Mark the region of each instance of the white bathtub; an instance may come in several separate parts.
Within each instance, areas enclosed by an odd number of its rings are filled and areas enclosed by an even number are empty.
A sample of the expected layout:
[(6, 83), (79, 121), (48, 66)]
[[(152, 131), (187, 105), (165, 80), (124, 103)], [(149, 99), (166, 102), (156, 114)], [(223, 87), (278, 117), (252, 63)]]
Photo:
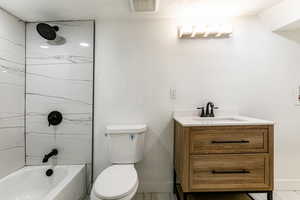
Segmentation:
[(0, 180), (0, 199), (3, 200), (76, 200), (83, 199), (86, 194), (86, 170), (84, 165), (70, 165), (66, 166), (56, 166), (53, 168), (54, 172), (50, 178), (45, 175), (46, 170), (50, 168), (49, 166), (35, 166), (25, 167), (1, 179)]

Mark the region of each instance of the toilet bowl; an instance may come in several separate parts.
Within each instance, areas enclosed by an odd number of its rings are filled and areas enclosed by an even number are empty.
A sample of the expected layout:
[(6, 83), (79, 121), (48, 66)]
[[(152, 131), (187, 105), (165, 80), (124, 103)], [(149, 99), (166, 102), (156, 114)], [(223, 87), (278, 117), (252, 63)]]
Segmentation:
[(144, 142), (144, 136), (147, 128), (146, 125), (115, 125), (113, 126), (108, 126), (106, 129), (106, 135), (108, 139), (108, 142), (110, 159), (113, 164), (102, 171), (95, 181), (91, 194), (91, 200), (130, 200), (133, 198), (137, 191), (139, 183), (137, 172), (133, 164), (141, 161), (143, 156)]
[(92, 191), (91, 200), (130, 200), (135, 194), (137, 190), (138, 186), (138, 178), (137, 173), (133, 165), (112, 165), (104, 170), (97, 178)]

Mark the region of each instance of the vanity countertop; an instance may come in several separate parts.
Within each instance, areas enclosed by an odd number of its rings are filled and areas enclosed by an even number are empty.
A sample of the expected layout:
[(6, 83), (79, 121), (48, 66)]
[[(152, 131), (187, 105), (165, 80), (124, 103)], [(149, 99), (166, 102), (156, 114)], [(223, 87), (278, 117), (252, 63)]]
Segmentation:
[(202, 126), (237, 126), (244, 125), (242, 126), (251, 125), (273, 125), (274, 123), (275, 122), (271, 121), (259, 119), (248, 117), (236, 115), (230, 115), (213, 117), (198, 117), (200, 116), (194, 114), (188, 115), (184, 115), (180, 113), (174, 113), (173, 118), (175, 120), (183, 126), (185, 127)]

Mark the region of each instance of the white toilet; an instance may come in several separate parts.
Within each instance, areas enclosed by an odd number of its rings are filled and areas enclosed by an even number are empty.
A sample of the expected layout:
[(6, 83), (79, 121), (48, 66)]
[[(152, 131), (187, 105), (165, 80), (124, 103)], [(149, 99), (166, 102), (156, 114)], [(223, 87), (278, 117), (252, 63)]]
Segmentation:
[(147, 129), (147, 125), (113, 125), (111, 126), (107, 126), (106, 133), (108, 140), (109, 154), (112, 165), (104, 170), (97, 178), (93, 186), (91, 194), (91, 200), (129, 200), (133, 198), (136, 193), (139, 184), (138, 177), (134, 164), (138, 162), (143, 159), (144, 141), (145, 133)]

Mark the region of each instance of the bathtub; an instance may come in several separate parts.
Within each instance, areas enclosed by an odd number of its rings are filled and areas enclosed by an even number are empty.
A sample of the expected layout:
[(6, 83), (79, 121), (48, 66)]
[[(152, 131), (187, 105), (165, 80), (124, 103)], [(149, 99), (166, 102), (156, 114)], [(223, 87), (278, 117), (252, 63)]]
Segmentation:
[(86, 172), (85, 165), (70, 165), (66, 166), (56, 166), (52, 168), (55, 171), (51, 177), (47, 177), (45, 174), (46, 170), (50, 168), (49, 166), (33, 166), (25, 167), (1, 179), (0, 180), (0, 199), (3, 200), (79, 200), (83, 199), (86, 195)]

